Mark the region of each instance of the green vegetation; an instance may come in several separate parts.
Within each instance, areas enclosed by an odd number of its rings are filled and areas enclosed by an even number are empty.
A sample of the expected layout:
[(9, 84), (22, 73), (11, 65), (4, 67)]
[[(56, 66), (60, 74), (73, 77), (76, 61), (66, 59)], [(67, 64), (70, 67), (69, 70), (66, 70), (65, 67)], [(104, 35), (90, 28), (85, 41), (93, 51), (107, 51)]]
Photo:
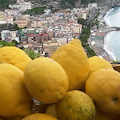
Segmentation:
[(112, 60), (111, 63), (117, 63), (115, 64), (119, 63), (120, 65), (120, 60), (118, 59), (114, 60)]
[(15, 0), (0, 0), (0, 8), (1, 10), (8, 9), (8, 5), (11, 3), (15, 3), (17, 1)]
[(83, 4), (86, 4), (91, 3), (96, 1), (94, 0), (81, 0), (82, 5)]
[(82, 18), (78, 18), (78, 23), (83, 25), (83, 29), (81, 34), (79, 38), (80, 38), (82, 45), (85, 49), (87, 53), (87, 56), (90, 57), (97, 55), (96, 54), (93, 49), (90, 48), (88, 42), (88, 41), (90, 34), (90, 29), (94, 26), (96, 25), (98, 30), (99, 26), (99, 21), (97, 20), (99, 13), (100, 12), (98, 12), (95, 17), (91, 20), (89, 21), (85, 20)]
[(93, 49), (90, 48), (88, 43), (88, 39), (90, 35), (90, 28), (89, 27), (85, 27), (84, 29), (83, 27), (82, 33), (83, 34), (81, 34), (79, 39), (81, 40), (82, 45), (85, 49), (87, 53), (87, 56), (90, 57), (97, 55), (96, 54)]
[(24, 52), (32, 59), (34, 59), (40, 57), (40, 53), (37, 53), (35, 52), (31, 49), (23, 49)]
[(61, 9), (57, 8), (59, 9), (52, 9), (52, 13), (59, 11)]
[(78, 23), (83, 25), (87, 24), (86, 23), (85, 19), (81, 18), (78, 18)]
[(11, 42), (15, 44), (16, 47), (18, 44), (18, 42), (17, 41), (13, 39)]
[(98, 16), (100, 13), (98, 12), (94, 18), (88, 22), (88, 25), (90, 28), (96, 25), (98, 30), (99, 26), (99, 21), (97, 20)]
[[(32, 50), (30, 49), (24, 49), (23, 47), (23, 51), (32, 59), (38, 58), (40, 55), (40, 53), (36, 53)], [(13, 42), (8, 42), (4, 40), (0, 40), (0, 48), (6, 46), (17, 46), (18, 43), (14, 40), (11, 41)]]
[(12, 30), (10, 31), (15, 30), (19, 30), (18, 26), (16, 25), (18, 24), (3, 24), (1, 25), (0, 26), (0, 34), (1, 32), (1, 31), (6, 30)]
[[(90, 31), (91, 27), (92, 27), (96, 24), (93, 24), (93, 22), (92, 23), (93, 25), (91, 25), (91, 20), (88, 24), (87, 21), (82, 18), (78, 18), (78, 23), (83, 25), (82, 33), (81, 34), (79, 38), (81, 42), (83, 47), (84, 47), (88, 57), (91, 57), (96, 55), (96, 54), (93, 49), (90, 48), (88, 42), (89, 37), (90, 35)], [(92, 20), (94, 21), (95, 20), (97, 19)], [(95, 17), (96, 19), (96, 16)]]
[(6, 46), (15, 46), (17, 45), (13, 42), (7, 42), (3, 40), (0, 40), (0, 48)]
[(36, 7), (32, 9), (25, 11), (23, 14), (35, 15), (39, 15), (44, 13), (44, 11), (46, 8), (46, 6), (41, 6), (43, 7)]
[(75, 4), (76, 0), (61, 0), (60, 4), (61, 8), (65, 8), (63, 9), (67, 8), (71, 8), (75, 7)]
[(4, 9), (8, 8), (9, 2), (9, 0), (0, 0), (0, 9)]

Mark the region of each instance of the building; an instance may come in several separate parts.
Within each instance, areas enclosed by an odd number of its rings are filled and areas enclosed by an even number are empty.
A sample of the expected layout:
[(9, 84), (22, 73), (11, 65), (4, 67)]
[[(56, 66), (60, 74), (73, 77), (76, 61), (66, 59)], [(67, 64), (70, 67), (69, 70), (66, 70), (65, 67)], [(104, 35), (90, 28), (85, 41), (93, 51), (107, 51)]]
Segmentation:
[(16, 9), (5, 9), (5, 14), (8, 16), (16, 16), (20, 14), (18, 10)]
[(25, 1), (23, 0), (17, 0), (17, 3), (21, 3)]
[(86, 20), (87, 16), (87, 11), (85, 10), (81, 10), (81, 11), (77, 13), (77, 17), (80, 18), (82, 18)]
[(2, 12), (0, 15), (0, 24), (6, 24), (6, 17), (5, 13)]
[(6, 18), (6, 23), (11, 24), (15, 23), (13, 21), (13, 16), (9, 16), (7, 17)]
[(36, 44), (41, 43), (45, 41), (48, 41), (49, 40), (49, 36), (48, 33), (41, 34), (37, 34), (29, 33), (30, 34), (26, 34), (27, 38), (27, 43), (32, 43)]
[(23, 12), (29, 9), (32, 9), (32, 3), (30, 2), (24, 2), (24, 0), (17, 0), (17, 4), (12, 4), (14, 5), (9, 4), (9, 8), (13, 9), (17, 9), (19, 12)]
[(15, 25), (16, 23), (19, 28), (23, 28), (27, 26), (28, 24), (28, 20), (27, 20), (23, 18), (18, 18), (20, 19), (17, 19), (14, 21)]
[(88, 9), (96, 8), (97, 10), (97, 3), (92, 3), (88, 4)]
[(17, 31), (3, 30), (1, 33), (1, 39), (7, 41), (7, 42), (11, 42), (12, 40), (16, 40), (19, 44), (19, 37), (17, 35)]
[(73, 33), (76, 34), (80, 34), (82, 31), (82, 24), (74, 24), (73, 29)]

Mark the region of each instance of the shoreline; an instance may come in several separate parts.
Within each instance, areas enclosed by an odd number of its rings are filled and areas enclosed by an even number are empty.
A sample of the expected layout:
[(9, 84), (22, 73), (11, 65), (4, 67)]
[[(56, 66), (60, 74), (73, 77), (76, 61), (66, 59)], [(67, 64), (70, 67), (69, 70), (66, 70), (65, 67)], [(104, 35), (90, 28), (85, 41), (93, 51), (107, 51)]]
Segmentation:
[[(110, 11), (114, 9), (112, 8), (107, 11), (102, 11), (102, 12), (100, 16), (102, 16), (99, 21), (102, 23), (99, 23), (99, 29), (97, 30), (93, 33), (92, 32), (88, 41), (89, 44), (91, 48), (95, 51), (96, 55), (100, 57), (105, 59), (106, 60), (110, 62), (117, 59), (113, 53), (109, 51), (109, 49), (107, 45), (106, 44), (106, 35), (113, 31), (118, 31), (120, 30), (119, 27), (114, 27), (110, 26), (107, 22), (106, 24), (105, 17), (108, 13), (109, 14)], [(92, 43), (93, 40), (95, 43), (94, 45), (90, 44)]]
[[(111, 11), (116, 10), (114, 8), (118, 7), (119, 6), (115, 6), (113, 7), (107, 12), (106, 13), (106, 14), (103, 18), (105, 23), (107, 27), (114, 28), (116, 29), (109, 32), (108, 31), (104, 37), (104, 42), (103, 47), (104, 45), (103, 49), (107, 52), (105, 53), (108, 53), (109, 57), (113, 60), (117, 60), (118, 59), (112, 51), (113, 51), (113, 48), (110, 48), (108, 43), (110, 38), (111, 38), (112, 33), (114, 33), (114, 30), (116, 32), (120, 31), (120, 26), (116, 25), (114, 26), (110, 23), (109, 19), (111, 18), (108, 19), (107, 17)], [(120, 5), (119, 8), (118, 9), (120, 8)], [(106, 35), (107, 35), (107, 36), (106, 37)]]
[(117, 59), (113, 53), (111, 52), (109, 47), (108, 44), (109, 41), (108, 40), (111, 36), (109, 35), (111, 35), (113, 31), (109, 32), (104, 36), (104, 41), (103, 48), (106, 52), (107, 54), (108, 52), (109, 57), (114, 60), (116, 60)]
[[(110, 62), (114, 60), (112, 56), (111, 58), (111, 56), (104, 47), (105, 43), (105, 37), (108, 33), (113, 31), (117, 31), (117, 29), (116, 28), (112, 28), (106, 25), (107, 26), (103, 25), (104, 26), (100, 27), (100, 29), (95, 32), (94, 31), (94, 35), (92, 32), (88, 41), (88, 42), (91, 48), (95, 51), (96, 55), (100, 57), (105, 59), (106, 60)], [(90, 44), (92, 43), (93, 40), (95, 43), (94, 45)]]

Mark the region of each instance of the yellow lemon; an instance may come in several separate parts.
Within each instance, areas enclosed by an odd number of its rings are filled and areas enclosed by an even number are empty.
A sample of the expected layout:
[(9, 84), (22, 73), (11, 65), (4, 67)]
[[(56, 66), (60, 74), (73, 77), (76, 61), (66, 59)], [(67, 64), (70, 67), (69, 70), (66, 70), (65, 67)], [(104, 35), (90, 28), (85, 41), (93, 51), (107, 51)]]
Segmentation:
[(109, 113), (120, 113), (120, 106), (119, 108), (120, 104), (120, 73), (112, 69), (101, 69), (97, 71), (96, 71), (91, 74), (90, 75), (86, 82), (85, 87), (85, 92), (95, 101), (97, 108), (104, 112)]
[(0, 64), (0, 116), (6, 117), (13, 116), (25, 116), (31, 114), (30, 106), (31, 100), (31, 98), (26, 89), (23, 81), (23, 71), (22, 71), (16, 67), (10, 64)]
[(88, 59), (84, 50), (82, 46), (81, 47), (81, 43), (80, 40), (76, 39), (73, 39), (72, 41), (67, 44), (64, 45), (60, 47), (55, 51), (51, 57), (53, 59), (58, 62), (58, 63), (62, 65), (62, 66), (65, 70), (68, 76), (69, 84), (69, 90), (80, 89), (81, 89), (84, 84), (86, 80), (88, 75), (89, 69)]
[(57, 118), (57, 115), (55, 105), (57, 104), (50, 104), (52, 105), (48, 105), (48, 107), (46, 109), (45, 113), (50, 115), (56, 118)]
[(56, 104), (56, 109), (58, 117), (58, 119), (63, 120), (93, 120), (95, 116), (95, 108), (94, 104), (92, 100), (88, 95), (81, 91), (75, 90), (71, 91), (69, 91), (64, 97), (63, 99)]
[(35, 113), (37, 114), (32, 114), (22, 119), (23, 120), (58, 120), (52, 116), (46, 114), (40, 113)]
[(24, 82), (26, 86), (26, 87), (29, 92), (33, 97), (34, 98), (39, 101), (45, 103), (53, 103), (57, 102), (63, 98), (66, 93), (68, 89), (68, 78), (66, 73), (60, 64), (58, 63), (54, 60), (50, 58), (42, 57), (35, 59), (27, 65), (27, 66), (24, 73)]
[(12, 47), (14, 46), (10, 47), (4, 47), (0, 48), (0, 63), (7, 63), (11, 64), (15, 66), (23, 71), (24, 71), (25, 68), (27, 64), (31, 61), (32, 61), (30, 57), (22, 50), (16, 47)]
[(113, 69), (112, 65), (107, 61), (104, 59), (97, 56), (95, 56), (88, 58), (89, 64), (89, 66), (90, 74), (100, 69)]

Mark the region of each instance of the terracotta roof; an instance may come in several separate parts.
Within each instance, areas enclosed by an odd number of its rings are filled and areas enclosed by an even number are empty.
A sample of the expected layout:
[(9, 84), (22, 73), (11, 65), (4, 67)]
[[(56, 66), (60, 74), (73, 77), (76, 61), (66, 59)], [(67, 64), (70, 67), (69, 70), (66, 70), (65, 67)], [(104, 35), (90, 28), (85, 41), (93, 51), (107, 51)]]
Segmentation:
[(40, 37), (44, 36), (42, 37), (48, 36), (48, 33), (40, 34), (36, 34), (31, 33), (27, 34), (27, 37), (39, 37), (42, 36)]
[(27, 34), (27, 37), (35, 37), (35, 34), (31, 33)]
[(44, 34), (41, 35), (43, 36), (48, 36), (48, 33), (44, 33)]

